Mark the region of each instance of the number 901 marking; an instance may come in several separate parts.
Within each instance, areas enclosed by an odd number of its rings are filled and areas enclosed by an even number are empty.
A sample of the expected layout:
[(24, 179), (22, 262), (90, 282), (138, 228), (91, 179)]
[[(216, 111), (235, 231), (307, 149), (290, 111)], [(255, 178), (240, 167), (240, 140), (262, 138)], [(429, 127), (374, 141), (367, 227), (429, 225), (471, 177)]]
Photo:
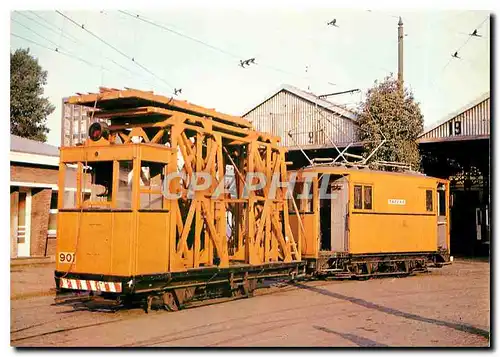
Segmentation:
[(58, 256), (59, 262), (60, 263), (73, 263), (75, 260), (75, 253), (65, 252), (60, 252)]

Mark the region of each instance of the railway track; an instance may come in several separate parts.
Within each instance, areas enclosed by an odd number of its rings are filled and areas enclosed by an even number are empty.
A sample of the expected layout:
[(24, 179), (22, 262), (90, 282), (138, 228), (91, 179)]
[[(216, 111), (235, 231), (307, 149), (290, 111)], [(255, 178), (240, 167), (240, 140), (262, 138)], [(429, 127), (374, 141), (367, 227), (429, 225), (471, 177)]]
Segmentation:
[[(111, 316), (111, 320), (107, 320), (80, 325), (76, 325), (80, 320), (74, 316), (67, 316), (37, 323), (11, 331), (11, 343), (15, 345), (18, 342), (23, 342), (36, 339), (44, 336), (62, 334), (73, 331), (122, 322), (147, 316), (141, 310), (140, 303), (128, 310), (123, 306), (113, 306), (98, 298), (89, 300), (87, 296), (82, 296), (62, 303), (55, 303), (51, 306), (68, 306), (74, 309), (62, 313), (75, 312), (73, 313), (96, 312), (108, 313), (107, 316)], [(334, 281), (323, 280), (303, 281), (297, 283), (284, 280), (276, 280), (272, 282), (266, 282), (268, 285), (260, 285), (255, 291), (254, 296), (263, 296), (284, 293), (303, 288), (305, 285), (317, 288), (330, 285), (339, 279), (331, 279)], [(217, 298), (194, 301), (184, 304), (182, 309), (190, 309), (203, 306), (220, 304), (245, 298), (245, 296), (235, 296), (237, 297)], [(385, 295), (381, 297), (397, 297), (409, 295), (413, 295), (417, 292), (407, 292), (409, 293), (391, 294)], [(43, 330), (38, 333), (25, 335), (26, 331), (42, 328), (46, 326), (48, 330)], [(162, 310), (162, 303), (152, 305), (153, 310)], [(70, 326), (63, 328), (53, 327), (54, 323), (57, 327), (66, 322), (70, 321)], [(280, 309), (273, 313), (279, 313), (289, 309)], [(439, 291), (450, 291), (450, 289), (443, 289)], [(37, 309), (44, 305), (36, 305)], [(72, 319), (76, 320), (75, 323), (71, 324)], [(27, 306), (26, 310), (33, 307)], [(170, 340), (159, 342), (171, 342)], [(312, 306), (301, 308), (304, 309)], [(300, 310), (300, 308), (293, 310)]]

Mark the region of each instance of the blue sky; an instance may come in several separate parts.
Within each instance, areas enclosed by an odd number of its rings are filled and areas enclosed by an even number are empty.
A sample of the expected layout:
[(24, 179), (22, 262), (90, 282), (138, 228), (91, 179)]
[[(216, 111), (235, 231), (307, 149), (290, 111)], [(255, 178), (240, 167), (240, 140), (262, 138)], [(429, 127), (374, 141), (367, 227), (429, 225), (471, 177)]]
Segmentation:
[[(57, 108), (49, 118), (49, 144), (60, 145), (61, 98), (79, 92), (96, 92), (99, 86), (139, 88), (169, 95), (176, 88), (182, 88), (181, 99), (238, 116), (258, 103), (282, 84), (287, 83), (320, 94), (359, 88), (363, 93), (338, 96), (334, 100), (352, 107), (363, 98), (363, 94), (376, 80), (397, 72), (397, 15), (402, 17), (406, 36), (404, 40), (404, 80), (420, 103), (426, 125), (431, 125), (490, 89), (490, 24), (487, 11), (399, 10), (381, 10), (318, 8), (230, 8), (171, 7), (160, 10), (127, 11), (226, 51), (222, 53), (199, 43), (142, 22), (115, 10), (63, 11), (66, 15), (96, 34), (156, 74), (156, 78), (53, 11), (11, 12), (11, 32), (51, 48), (58, 48), (92, 64), (88, 64), (11, 36), (10, 50), (29, 47), (49, 76), (44, 92)], [(238, 66), (239, 59), (256, 58), (257, 64), (244, 69)], [(482, 23), (478, 31), (483, 37), (479, 38), (467, 36)], [(335, 18), (339, 27), (326, 26), (327, 22)], [(459, 48), (460, 60), (450, 57)]]

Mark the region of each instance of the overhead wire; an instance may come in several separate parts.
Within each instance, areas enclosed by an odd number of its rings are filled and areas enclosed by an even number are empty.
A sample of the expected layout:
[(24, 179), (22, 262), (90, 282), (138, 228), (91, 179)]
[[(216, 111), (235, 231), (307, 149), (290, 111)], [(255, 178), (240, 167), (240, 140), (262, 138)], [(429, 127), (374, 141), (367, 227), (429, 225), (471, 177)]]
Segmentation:
[(64, 30), (64, 26), (61, 28), (53, 24), (42, 16), (33, 11), (27, 11), (40, 19), (48, 25), (53, 27), (54, 29), (58, 31), (63, 31), (63, 36), (69, 39), (74, 41), (78, 41), (78, 39), (74, 36), (69, 33), (66, 33), (62, 30)]
[[(135, 72), (126, 67), (107, 56), (103, 55), (102, 55), (105, 59), (111, 62), (117, 66), (121, 68), (128, 73), (133, 76), (138, 76), (142, 77), (142, 75)], [(61, 35), (69, 39), (65, 34), (64, 29), (65, 28), (60, 28), (52, 24), (46, 20), (44, 19), (45, 22), (53, 26), (59, 30)], [(72, 41), (77, 44), (81, 44), (81, 45), (85, 46), (85, 44), (73, 37)], [(42, 17), (41, 17), (37, 14), (31, 11), (30, 12), (34, 15), (43, 19)], [(30, 18), (24, 15), (22, 15), (28, 18)], [(49, 29), (51, 28), (45, 27)], [(22, 13), (17, 12), (20, 14)], [(53, 32), (57, 33), (56, 31)]]
[[(118, 10), (119, 12), (128, 16), (164, 30), (187, 39), (212, 49), (218, 52), (226, 55), (236, 59), (242, 60), (243, 57), (216, 46), (210, 44), (206, 42), (193, 37), (172, 29), (166, 26), (155, 21), (150, 20), (141, 15), (137, 14), (133, 14), (122, 10)], [(256, 65), (259, 65), (275, 71), (290, 75), (299, 77), (303, 79), (312, 79), (309, 77), (305, 76), (295, 73), (270, 65), (258, 61), (253, 63)], [(322, 81), (331, 85), (337, 85), (337, 84), (330, 82), (321, 79)]]
[(62, 51), (58, 48), (52, 48), (31, 40), (15, 34), (11, 33), (12, 36), (16, 37), (33, 44), (35, 45), (57, 53), (62, 55), (79, 61), (92, 67), (106, 71), (111, 73), (115, 73), (117, 72), (109, 68), (89, 61), (85, 59), (74, 54)]
[[(476, 37), (482, 39), (487, 39), (487, 37), (479, 36), (471, 36), (471, 33), (467, 33), (458, 31), (447, 26), (443, 24), (441, 24), (440, 30), (444, 29), (450, 33), (457, 35), (463, 35), (468, 36), (468, 38), (459, 50), (469, 41), (471, 37)], [(371, 10), (365, 10), (375, 15), (384, 16), (394, 18), (399, 18), (399, 16), (392, 15), (385, 13), (379, 11), (375, 12)], [(427, 46), (427, 43), (423, 44), (415, 44), (411, 42), (407, 42), (404, 46), (409, 46), (416, 50), (421, 48)], [(455, 18), (462, 15), (471, 10), (464, 10), (452, 16)], [(451, 58), (444, 67), (445, 69), (453, 59), (453, 58)], [(401, 17), (405, 23), (408, 19), (402, 16)], [(480, 27), (485, 21), (483, 21), (476, 29)], [(407, 34), (404, 35), (407, 36)]]
[[(91, 62), (83, 58), (69, 52), (64, 51), (59, 48), (52, 48), (43, 44), (37, 42), (14, 33), (10, 35), (30, 43), (48, 50), (52, 51), (70, 58), (75, 59), (92, 67), (104, 70), (111, 73), (117, 73), (117, 71), (112, 70), (107, 67)], [(126, 67), (121, 67), (124, 69), (130, 71)], [(118, 63), (115, 64), (119, 65)]]
[(31, 29), (27, 26), (17, 20), (13, 18), (10, 20), (16, 23), (30, 32), (43, 39), (52, 44), (58, 48), (60, 48), (65, 49), (56, 43), (46, 37), (45, 37), (41, 35), (37, 32)]
[[(441, 76), (452, 61), (455, 57), (451, 56), (451, 57), (442, 69), (437, 76), (434, 77), (434, 81), (432, 82), (431, 87), (434, 85), (436, 80)], [(466, 46), (473, 36), (470, 34), (466, 41), (454, 52), (458, 54), (465, 46)], [(477, 29), (481, 28), (484, 23), (490, 18), (489, 14), (479, 25), (474, 28)]]
[[(145, 66), (135, 60), (135, 58), (128, 55), (116, 47), (93, 32), (85, 28), (84, 24), (79, 24), (74, 20), (60, 11), (56, 10), (56, 12), (68, 20), (76, 26), (79, 27), (86, 32), (98, 40), (102, 43), (111, 48), (118, 53), (124, 57), (130, 60), (134, 63), (139, 67), (148, 73), (152, 76), (164, 83), (168, 85), (169, 88), (174, 89), (174, 86), (162, 78), (157, 75)], [(174, 93), (171, 94), (175, 95)]]
[[(65, 48), (59, 45), (38, 33), (31, 30), (22, 24), (18, 21), (11, 19), (13, 20), (33, 33), (43, 39), (56, 46), (57, 52), (69, 57), (72, 57), (80, 61), (90, 65), (94, 67), (98, 67), (102, 70), (112, 73), (118, 73), (118, 72), (108, 68), (106, 66), (98, 65), (87, 60), (72, 53)], [(118, 62), (107, 56), (102, 55), (102, 57), (111, 62), (118, 67), (119, 67), (124, 71), (131, 77), (142, 77), (143, 75), (133, 71)], [(54, 51), (54, 49), (42, 45), (26, 38), (23, 38), (18, 35), (12, 34), (15, 36), (39, 46), (43, 47), (49, 50)], [(73, 43), (79, 44), (86, 45), (81, 42), (77, 40)], [(60, 33), (64, 33), (62, 28)], [(66, 53), (60, 51), (62, 50)]]
[(76, 56), (72, 54), (61, 51), (60, 49), (56, 47), (55, 49), (44, 45), (35, 41), (29, 39), (25, 37), (17, 35), (16, 34), (11, 32), (11, 36), (13, 36), (25, 41), (33, 44), (37, 46), (42, 47), (48, 50), (53, 51), (65, 56), (73, 58), (90, 66), (95, 67), (101, 67), (94, 63), (90, 62), (83, 58)]
[[(23, 12), (19, 11), (15, 11), (13, 12), (27, 19), (52, 32), (57, 35), (61, 34), (62, 33), (57, 31), (61, 31), (61, 29), (54, 25), (52, 26), (56, 28), (56, 29), (50, 27), (28, 16)], [(63, 33), (62, 35), (67, 39), (75, 43), (76, 43), (76, 40)], [(37, 17), (41, 18), (40, 16), (35, 13), (31, 11), (28, 11)], [(45, 19), (44, 21), (48, 23)]]

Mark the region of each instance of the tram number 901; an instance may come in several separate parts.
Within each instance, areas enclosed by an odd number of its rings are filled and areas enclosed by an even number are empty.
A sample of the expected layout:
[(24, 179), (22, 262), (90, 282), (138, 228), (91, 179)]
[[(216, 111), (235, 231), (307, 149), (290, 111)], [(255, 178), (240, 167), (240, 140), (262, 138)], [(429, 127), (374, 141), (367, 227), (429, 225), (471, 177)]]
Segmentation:
[(75, 260), (75, 253), (66, 252), (62, 252), (58, 254), (59, 259), (59, 263), (73, 263)]

